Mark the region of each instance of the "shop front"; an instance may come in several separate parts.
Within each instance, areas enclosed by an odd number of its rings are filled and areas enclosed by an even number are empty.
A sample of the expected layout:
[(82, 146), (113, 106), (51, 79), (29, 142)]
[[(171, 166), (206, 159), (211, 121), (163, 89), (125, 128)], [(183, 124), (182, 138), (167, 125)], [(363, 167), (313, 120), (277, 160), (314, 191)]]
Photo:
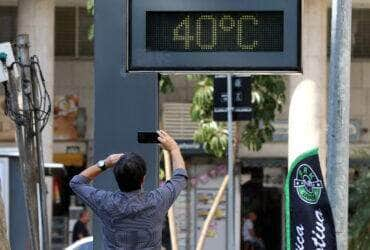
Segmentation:
[(241, 211), (240, 249), (245, 250), (252, 249), (252, 244), (248, 242), (254, 237), (258, 239), (258, 242), (253, 249), (259, 248), (256, 245), (263, 245), (265, 249), (276, 250), (280, 250), (282, 246), (283, 232), (283, 185), (287, 169), (287, 160), (283, 158), (255, 158), (253, 159), (245, 159), (241, 160), (240, 169), (240, 213)]

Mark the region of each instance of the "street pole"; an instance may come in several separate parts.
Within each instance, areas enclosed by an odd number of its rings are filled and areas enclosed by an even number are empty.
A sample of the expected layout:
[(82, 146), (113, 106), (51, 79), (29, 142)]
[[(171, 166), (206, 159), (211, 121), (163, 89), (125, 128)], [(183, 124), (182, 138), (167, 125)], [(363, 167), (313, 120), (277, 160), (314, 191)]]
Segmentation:
[(28, 225), (30, 233), (31, 249), (36, 250), (49, 249), (48, 226), (46, 212), (46, 189), (44, 177), (44, 170), (42, 150), (42, 145), (41, 137), (39, 133), (41, 124), (37, 121), (38, 111), (32, 111), (31, 100), (37, 107), (39, 104), (39, 97), (37, 91), (36, 83), (37, 79), (31, 77), (31, 70), (29, 66), (30, 62), (29, 49), (29, 36), (24, 34), (17, 36), (16, 44), (17, 56), (18, 60), (22, 65), (22, 74), (20, 86), (13, 82), (13, 88), (17, 89), (21, 102), (18, 106), (19, 110), (23, 110), (23, 114), (25, 118), (24, 126), (17, 125), (17, 140), (20, 156), (21, 173), (25, 196), (27, 211)]
[(348, 182), (349, 156), (349, 123), (350, 101), (350, 74), (351, 52), (351, 22), (352, 0), (332, 0), (331, 44), (329, 84), (328, 94), (328, 129), (327, 184), (328, 194), (332, 209), (335, 223), (337, 244), (338, 250), (344, 250), (348, 249)]
[(233, 111), (232, 102), (232, 77), (230, 73), (227, 76), (227, 93), (228, 97), (227, 100), (228, 104), (227, 108), (228, 114), (227, 112), (228, 142), (228, 155), (227, 153), (228, 161), (228, 174), (229, 178), (228, 183), (227, 208), (227, 250), (235, 250), (235, 238), (234, 215), (234, 171), (233, 160), (234, 162), (233, 142), (233, 138), (232, 115)]
[[(27, 213), (27, 225), (29, 230), (30, 246), (32, 250), (40, 250), (40, 242), (39, 221), (38, 210), (37, 189), (35, 179), (38, 177), (36, 165), (35, 152), (29, 146), (33, 144), (33, 140), (30, 136), (30, 131), (32, 131), (32, 127), (30, 124), (31, 120), (30, 105), (26, 96), (31, 94), (30, 74), (30, 70), (28, 67), (21, 69), (21, 76), (18, 82), (11, 83), (12, 88), (14, 88), (16, 99), (13, 97), (14, 101), (18, 101), (17, 105), (18, 110), (22, 112), (25, 120), (23, 125), (16, 125), (17, 129), (17, 142), (19, 150), (21, 179), (23, 184)], [(27, 35), (19, 35), (16, 40), (16, 58), (20, 63), (25, 65), (29, 64), (29, 40)]]
[[(42, 133), (42, 128), (41, 121), (37, 120), (38, 116), (40, 116), (39, 111), (34, 111), (34, 117), (33, 115), (35, 126), (34, 124), (35, 138), (34, 142), (36, 149), (36, 155), (38, 171), (39, 177), (37, 185), (39, 213), (39, 229), (41, 233), (40, 240), (40, 245), (41, 249), (50, 249), (49, 228), (47, 210), (47, 202), (46, 198), (47, 194), (47, 189), (45, 179), (44, 152), (43, 150)], [(42, 83), (41, 84), (42, 79), (39, 79), (36, 74), (31, 78), (32, 90), (32, 96), (34, 104), (39, 107), (41, 103), (41, 98), (39, 89)]]

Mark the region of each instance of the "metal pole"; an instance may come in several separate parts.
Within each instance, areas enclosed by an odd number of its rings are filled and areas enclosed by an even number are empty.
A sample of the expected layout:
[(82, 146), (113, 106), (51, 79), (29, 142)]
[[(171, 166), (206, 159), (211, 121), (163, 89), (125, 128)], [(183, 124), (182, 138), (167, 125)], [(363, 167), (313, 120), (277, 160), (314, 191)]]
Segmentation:
[[(197, 186), (196, 183), (192, 189), (192, 216), (191, 216), (193, 224), (193, 233), (192, 242), (192, 246), (191, 250), (195, 250), (196, 249), (197, 237), (197, 205), (196, 198), (197, 190)], [(192, 167), (191, 169), (192, 173), (192, 176), (196, 176), (196, 167)]]
[[(37, 250), (49, 249), (48, 225), (46, 211), (46, 191), (41, 136), (38, 131), (40, 131), (40, 122), (35, 122), (38, 114), (39, 113), (31, 111), (31, 98), (35, 106), (39, 106), (39, 98), (37, 86), (38, 77), (32, 77), (30, 67), (24, 66), (22, 70), (22, 75), (20, 93), (23, 100), (23, 106), (24, 114), (27, 119), (24, 124), (24, 128), (16, 128), (24, 133), (16, 133), (21, 136), (17, 140), (20, 153), (21, 163), (22, 183), (23, 181), (28, 217), (28, 224), (30, 232), (32, 249)], [(17, 56), (19, 61), (24, 65), (30, 65), (29, 48), (29, 36), (25, 34), (17, 36)]]
[(233, 145), (233, 139), (232, 116), (233, 109), (232, 104), (232, 78), (231, 74), (227, 74), (227, 84), (228, 106), (227, 110), (228, 110), (227, 116), (228, 120), (227, 122), (228, 132), (228, 155), (227, 153), (228, 161), (228, 173), (229, 179), (228, 183), (227, 208), (227, 250), (235, 250), (235, 238), (234, 215), (234, 173), (233, 162), (234, 158)]
[[(47, 203), (46, 199), (47, 195), (47, 190), (45, 180), (45, 169), (44, 162), (43, 147), (41, 131), (41, 122), (36, 120), (37, 116), (40, 115), (37, 110), (34, 113), (34, 119), (35, 125), (34, 129), (35, 133), (35, 142), (36, 150), (37, 164), (39, 172), (39, 178), (40, 198), (38, 203), (40, 208), (40, 214), (41, 218), (39, 220), (42, 226), (41, 231), (43, 235), (42, 240), (41, 250), (50, 248), (49, 233), (47, 209)], [(31, 80), (32, 86), (32, 95), (33, 101), (38, 108), (40, 106), (41, 98), (39, 90), (41, 83), (39, 78), (38, 78), (36, 71)]]
[[(32, 115), (30, 111), (30, 104), (27, 97), (31, 95), (31, 89), (30, 68), (24, 66), (21, 70), (20, 85), (17, 84), (18, 106), (19, 110), (23, 110), (24, 119), (24, 125), (22, 126), (17, 125), (17, 142), (19, 150), (20, 158), (21, 174), (27, 211), (27, 223), (29, 228), (31, 249), (36, 250), (40, 249), (39, 243), (40, 235), (38, 224), (38, 210), (37, 189), (36, 185), (38, 176), (37, 161), (33, 145), (34, 145), (34, 141), (31, 135), (32, 133)], [(17, 59), (22, 65), (29, 65), (29, 39), (28, 35), (24, 34), (22, 35), (18, 35), (16, 41), (16, 51)]]
[(352, 0), (332, 0), (331, 44), (330, 65), (328, 107), (328, 134), (327, 183), (328, 195), (331, 203), (336, 229), (337, 244), (338, 250), (344, 250), (348, 249), (348, 185), (349, 151), (349, 125), (350, 91), (351, 36), (351, 24)]

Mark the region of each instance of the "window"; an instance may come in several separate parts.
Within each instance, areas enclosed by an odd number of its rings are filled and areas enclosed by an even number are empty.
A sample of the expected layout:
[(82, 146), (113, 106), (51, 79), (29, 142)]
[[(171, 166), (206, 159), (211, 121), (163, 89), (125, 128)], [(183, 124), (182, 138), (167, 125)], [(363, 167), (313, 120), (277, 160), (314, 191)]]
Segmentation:
[[(370, 9), (352, 9), (352, 35), (351, 39), (352, 49), (352, 58), (370, 58)], [(328, 55), (330, 55), (330, 48), (331, 26), (331, 9), (329, 9), (328, 14)]]
[(11, 41), (11, 42), (15, 41), (16, 35), (17, 14), (17, 7), (11, 6), (13, 7), (0, 7), (0, 42), (7, 42)]
[(88, 14), (86, 8), (80, 7), (57, 7), (55, 14), (55, 56), (72, 57), (78, 58), (83, 57), (89, 57), (93, 56), (93, 42), (88, 39), (88, 33), (90, 28), (93, 23), (93, 17)]
[(370, 57), (370, 9), (354, 9), (353, 12), (352, 23), (353, 21), (352, 28), (352, 53), (353, 57), (368, 58)]
[(76, 23), (75, 12), (75, 8), (71, 7), (65, 7), (61, 8), (56, 8), (55, 15), (55, 56), (75, 56), (75, 40), (76, 36), (75, 35)]
[(93, 54), (93, 42), (88, 39), (88, 33), (93, 23), (93, 18), (92, 16), (88, 14), (87, 10), (84, 8), (80, 8), (79, 15), (79, 54), (82, 56), (92, 56)]
[[(85, 57), (93, 57), (93, 42), (88, 39), (88, 33), (90, 28), (93, 23), (93, 17), (88, 14), (85, 7), (57, 7), (55, 10), (55, 56), (72, 57), (76, 58)], [(17, 34), (17, 6), (0, 6), (0, 42), (5, 42), (9, 41), (14, 42)]]

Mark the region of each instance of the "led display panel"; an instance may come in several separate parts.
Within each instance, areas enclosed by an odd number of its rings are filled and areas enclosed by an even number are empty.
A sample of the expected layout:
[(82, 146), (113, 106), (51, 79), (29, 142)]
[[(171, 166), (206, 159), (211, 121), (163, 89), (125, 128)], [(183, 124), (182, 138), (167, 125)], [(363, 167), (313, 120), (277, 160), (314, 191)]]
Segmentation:
[(157, 71), (162, 72), (191, 71), (225, 71), (258, 73), (275, 72), (299, 72), (301, 68), (301, 33), (301, 5), (300, 0), (255, 0), (243, 1), (209, 0), (205, 1), (185, 0), (130, 0), (128, 51), (128, 71)]
[(284, 46), (283, 42), (284, 38), (283, 35), (284, 19), (283, 12), (279, 11), (275, 12), (268, 12), (146, 12), (146, 49), (149, 51), (180, 51), (184, 52), (201, 51), (205, 52), (214, 51), (236, 51), (245, 52), (268, 51), (283, 51)]

